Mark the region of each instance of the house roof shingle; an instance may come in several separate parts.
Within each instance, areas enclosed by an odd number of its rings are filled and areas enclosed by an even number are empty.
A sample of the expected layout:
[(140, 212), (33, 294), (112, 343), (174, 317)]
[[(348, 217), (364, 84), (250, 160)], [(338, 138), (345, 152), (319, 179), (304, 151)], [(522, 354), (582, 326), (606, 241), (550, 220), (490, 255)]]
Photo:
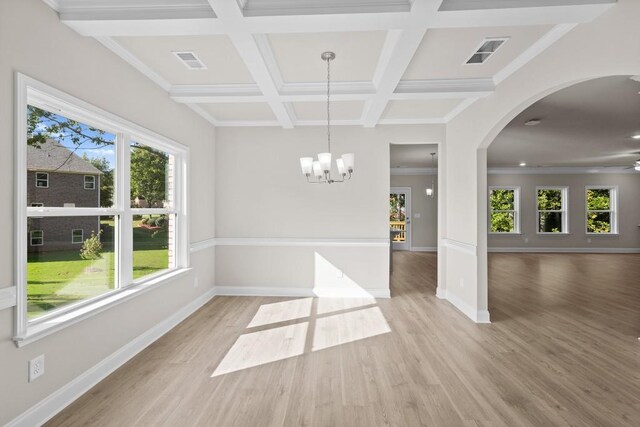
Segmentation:
[(27, 150), (27, 170), (34, 171), (69, 173), (102, 174), (100, 170), (93, 166), (90, 162), (83, 159), (72, 151), (51, 139), (47, 139), (47, 141), (37, 146), (28, 145)]

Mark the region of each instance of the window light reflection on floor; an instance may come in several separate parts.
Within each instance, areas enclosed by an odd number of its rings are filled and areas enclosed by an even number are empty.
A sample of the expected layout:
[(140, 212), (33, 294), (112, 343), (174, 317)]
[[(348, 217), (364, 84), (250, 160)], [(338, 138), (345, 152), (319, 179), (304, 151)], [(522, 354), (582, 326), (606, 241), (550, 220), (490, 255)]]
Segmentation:
[(308, 326), (308, 322), (295, 324), (246, 334), (239, 337), (220, 364), (211, 376), (213, 377), (241, 370), (300, 355), (304, 353), (305, 344)]

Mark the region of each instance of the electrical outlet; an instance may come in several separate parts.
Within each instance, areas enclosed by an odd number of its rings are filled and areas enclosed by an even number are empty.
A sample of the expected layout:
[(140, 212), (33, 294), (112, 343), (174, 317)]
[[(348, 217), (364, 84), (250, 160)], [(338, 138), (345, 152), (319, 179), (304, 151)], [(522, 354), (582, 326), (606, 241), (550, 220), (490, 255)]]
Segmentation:
[(591, 243), (592, 242), (591, 238), (587, 238), (587, 243)]
[(343, 278), (344, 276), (343, 272), (341, 270), (337, 270), (336, 273), (336, 277), (339, 278)]
[(460, 284), (460, 288), (464, 288), (464, 279), (462, 278), (460, 278), (460, 282), (459, 282)]
[(29, 361), (28, 365), (29, 367), (29, 382), (33, 381), (44, 374), (44, 355), (41, 355)]
[(414, 213), (414, 218), (417, 219), (421, 218), (421, 213)]
[(199, 285), (199, 279), (200, 278), (196, 277), (194, 279), (194, 287), (198, 287)]
[(527, 237), (525, 237), (524, 242), (525, 244), (529, 242), (529, 238)]

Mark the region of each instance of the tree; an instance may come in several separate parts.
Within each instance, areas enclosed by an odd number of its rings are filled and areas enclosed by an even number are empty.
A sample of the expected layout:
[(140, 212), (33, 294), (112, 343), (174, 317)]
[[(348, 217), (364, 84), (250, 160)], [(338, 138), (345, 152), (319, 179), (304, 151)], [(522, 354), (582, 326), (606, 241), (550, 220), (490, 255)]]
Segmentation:
[(100, 240), (100, 236), (102, 233), (101, 229), (97, 234), (92, 231), (91, 236), (84, 241), (81, 249), (80, 250), (80, 257), (85, 260), (94, 260), (102, 258), (102, 254), (103, 246)]
[(608, 211), (610, 208), (610, 189), (589, 189), (587, 192), (587, 231), (593, 233), (611, 233), (611, 218), (609, 212), (597, 212), (600, 211)]
[(500, 212), (503, 211), (515, 211), (515, 194), (514, 190), (504, 189), (493, 189), (490, 194), (490, 206), (492, 211), (491, 216), (491, 232), (513, 232), (515, 229), (515, 220), (513, 212)]
[(131, 149), (131, 179), (130, 183), (132, 200), (139, 196), (143, 196), (147, 202), (149, 207), (154, 207), (159, 203), (166, 199), (166, 170), (168, 163), (168, 155), (161, 151), (137, 144), (132, 144)]
[(111, 165), (105, 157), (100, 157), (88, 158), (85, 152), (83, 158), (91, 163), (91, 164), (102, 172), (100, 179), (100, 203), (101, 207), (111, 207), (113, 203), (114, 180), (113, 169)]

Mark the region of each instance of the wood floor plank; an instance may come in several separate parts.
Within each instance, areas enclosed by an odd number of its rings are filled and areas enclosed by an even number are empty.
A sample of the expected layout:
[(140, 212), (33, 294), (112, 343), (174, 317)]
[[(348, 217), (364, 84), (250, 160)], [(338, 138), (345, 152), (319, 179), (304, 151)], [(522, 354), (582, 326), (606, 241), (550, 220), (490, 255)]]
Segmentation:
[(475, 325), (448, 303), (436, 298), (436, 254), (401, 252), (394, 254), (391, 300), (333, 300), (251, 297), (217, 297), (50, 420), (49, 426), (93, 425), (98, 426), (149, 425), (190, 426), (635, 426), (640, 424), (640, 257), (636, 254), (490, 254), (490, 299), (491, 325)]

